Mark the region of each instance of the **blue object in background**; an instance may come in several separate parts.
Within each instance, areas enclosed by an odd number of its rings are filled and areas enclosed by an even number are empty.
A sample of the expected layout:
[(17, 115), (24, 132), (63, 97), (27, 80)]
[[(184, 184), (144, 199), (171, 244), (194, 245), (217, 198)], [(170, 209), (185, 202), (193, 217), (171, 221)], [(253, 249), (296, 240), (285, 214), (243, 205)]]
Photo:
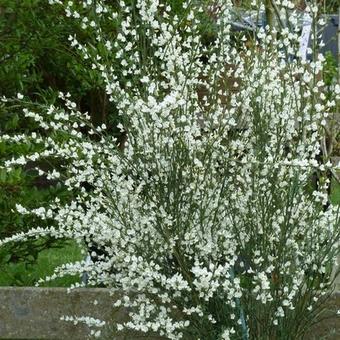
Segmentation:
[(338, 47), (337, 34), (339, 27), (339, 16), (335, 14), (331, 14), (333, 15), (327, 15), (325, 16), (326, 24), (322, 32), (322, 39), (325, 45), (325, 46), (321, 48), (321, 53), (325, 55), (327, 53), (326, 52), (330, 51), (334, 57), (336, 61), (337, 64), (338, 62), (338, 52), (339, 54)]
[[(339, 16), (336, 14), (327, 14), (322, 17), (325, 19), (326, 23), (324, 27), (320, 29), (319, 33), (321, 33), (323, 41), (325, 45), (320, 50), (321, 53), (325, 55), (329, 50), (335, 58), (337, 64), (338, 62), (338, 47), (337, 34), (339, 27)], [(265, 27), (266, 23), (265, 13), (262, 11), (257, 14), (253, 12), (248, 12), (234, 13), (234, 18), (230, 23), (234, 31), (242, 31), (255, 32), (258, 27)], [(301, 19), (298, 25), (302, 28), (303, 22), (303, 11), (300, 14)], [(307, 60), (312, 60), (312, 54), (307, 54)], [(311, 43), (309, 39), (309, 47), (311, 47)], [(292, 56), (290, 57), (293, 59), (296, 57)], [(285, 21), (283, 18), (283, 22)]]

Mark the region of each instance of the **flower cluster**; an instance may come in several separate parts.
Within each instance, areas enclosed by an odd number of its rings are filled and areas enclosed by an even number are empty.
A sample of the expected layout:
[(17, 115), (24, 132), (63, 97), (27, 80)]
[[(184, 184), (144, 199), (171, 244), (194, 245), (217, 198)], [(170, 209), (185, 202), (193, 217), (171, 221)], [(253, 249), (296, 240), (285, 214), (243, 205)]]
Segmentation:
[[(0, 241), (0, 245), (41, 234), (72, 238), (92, 249), (91, 261), (65, 265), (56, 269), (56, 276), (87, 272), (90, 285), (104, 285), (124, 294), (113, 306), (129, 308), (129, 320), (116, 325), (119, 332), (129, 330), (160, 335), (170, 339), (227, 339), (283, 336), (285, 331), (291, 339), (304, 329), (300, 323), (286, 326), (302, 313), (306, 315), (331, 288), (334, 260), (339, 251), (339, 217), (336, 207), (329, 204), (327, 194), (328, 182), (311, 185), (313, 174), (327, 171), (332, 165), (320, 159), (320, 139), (334, 102), (327, 100), (319, 75), (322, 69), (323, 56), (315, 53), (313, 61), (301, 61), (298, 57), (298, 32), (290, 29), (288, 24), (279, 31), (272, 27), (259, 28), (251, 37), (242, 33), (239, 40), (231, 28), (233, 6), (230, 1), (198, 2), (184, 0), (181, 12), (176, 14), (166, 2), (158, 0), (121, 1), (113, 6), (110, 1), (81, 1), (65, 3), (66, 15), (77, 20), (93, 39), (88, 43), (70, 35), (71, 44), (102, 75), (110, 101), (117, 107), (121, 123), (117, 126), (127, 137), (123, 142), (105, 133), (106, 126), (92, 127), (88, 117), (78, 111), (68, 95), (59, 94), (65, 108), (49, 107), (47, 111), (24, 109), (25, 118), (35, 120), (43, 133), (34, 135), (2, 136), (1, 140), (21, 143), (29, 140), (42, 146), (41, 152), (8, 160), (4, 165), (9, 170), (28, 161), (52, 157), (63, 160), (62, 169), (47, 172), (48, 178), (60, 181), (74, 194), (73, 200), (65, 204), (56, 199), (48, 209), (40, 208), (29, 211), (18, 205), (18, 212), (34, 214), (43, 219), (53, 219), (58, 227), (45, 230), (38, 229)], [(205, 16), (214, 23), (214, 39), (207, 44), (200, 34)], [(290, 1), (274, 1), (281, 10), (291, 9), (290, 23), (297, 15)], [(105, 31), (103, 22), (115, 22), (115, 33)], [(52, 135), (65, 133), (69, 137), (61, 142)], [(52, 5), (62, 1), (49, 0)]]

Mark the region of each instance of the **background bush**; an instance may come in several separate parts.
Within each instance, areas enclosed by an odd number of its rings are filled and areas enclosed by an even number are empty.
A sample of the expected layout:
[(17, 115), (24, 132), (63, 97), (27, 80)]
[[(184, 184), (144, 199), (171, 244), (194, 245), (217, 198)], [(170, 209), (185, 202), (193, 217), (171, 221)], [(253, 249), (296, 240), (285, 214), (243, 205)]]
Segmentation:
[[(52, 103), (56, 101), (58, 91), (66, 91), (71, 92), (78, 102), (84, 102), (84, 108), (88, 104), (86, 100), (87, 94), (92, 91), (95, 83), (74, 51), (70, 49), (68, 39), (69, 32), (74, 32), (78, 29), (72, 22), (68, 22), (63, 14), (54, 6), (50, 6), (47, 1), (33, 0), (3, 0), (0, 6), (0, 85), (1, 95), (8, 97), (16, 96), (18, 92), (24, 95), (26, 101)], [(60, 184), (48, 181), (43, 177), (39, 177), (33, 169), (34, 164), (28, 167), (18, 167), (8, 174), (5, 170), (0, 170), (0, 238), (6, 237), (15, 233), (28, 230), (38, 223), (37, 219), (31, 216), (23, 217), (16, 212), (15, 207), (17, 203), (33, 208), (47, 204), (53, 197), (58, 196), (62, 199), (68, 199), (70, 195)], [(6, 278), (0, 284), (32, 284), (27, 279), (27, 272), (33, 270), (32, 265), (37, 261), (39, 253), (46, 249), (64, 247), (65, 240), (55, 240), (49, 237), (39, 241), (29, 241), (22, 243), (14, 243), (0, 250), (0, 264), (2, 272), (2, 276)], [(0, 108), (0, 134), (21, 133), (30, 133), (37, 131), (37, 127), (27, 120), (20, 120), (18, 108), (14, 106), (6, 106), (2, 104)], [(2, 162), (18, 155), (34, 151), (34, 146), (27, 144), (0, 142), (0, 161)], [(19, 264), (20, 270), (12, 269)], [(21, 264), (27, 268), (25, 273)]]

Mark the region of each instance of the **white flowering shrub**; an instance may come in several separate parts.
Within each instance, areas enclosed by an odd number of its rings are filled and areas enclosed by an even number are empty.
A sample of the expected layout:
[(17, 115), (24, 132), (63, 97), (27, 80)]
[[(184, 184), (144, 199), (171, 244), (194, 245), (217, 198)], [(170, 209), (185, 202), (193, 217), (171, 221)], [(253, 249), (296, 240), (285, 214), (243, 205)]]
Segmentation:
[[(121, 299), (114, 301), (114, 308), (128, 308), (129, 321), (115, 325), (117, 332), (136, 331), (172, 339), (294, 339), (302, 336), (332, 289), (335, 259), (339, 251), (339, 210), (328, 202), (326, 179), (316, 187), (310, 184), (314, 173), (327, 171), (332, 165), (320, 157), (320, 139), (335, 101), (327, 101), (320, 75), (323, 57), (314, 52), (314, 61), (300, 61), (298, 30), (288, 28), (296, 23), (296, 13), (292, 10), (286, 25), (278, 30), (272, 27), (258, 29), (251, 38), (242, 32), (236, 40), (230, 24), (233, 5), (228, 1), (216, 1), (212, 4), (198, 1), (184, 2), (181, 13), (174, 14), (167, 2), (155, 0), (122, 1), (118, 3), (88, 0), (77, 3), (65, 2), (66, 15), (79, 20), (91, 41), (79, 42), (77, 37), (70, 36), (71, 43), (93, 67), (101, 72), (110, 100), (118, 109), (121, 122), (118, 127), (127, 137), (119, 142), (105, 132), (105, 126), (92, 127), (87, 116), (79, 112), (69, 95), (59, 94), (64, 106), (23, 110), (24, 117), (38, 122), (41, 135), (1, 136), (14, 141), (41, 144), (41, 152), (7, 161), (4, 165), (9, 171), (18, 164), (50, 157), (63, 160), (63, 169), (50, 171), (47, 176), (60, 181), (75, 195), (71, 203), (63, 204), (57, 199), (46, 208), (31, 210), (17, 206), (21, 214), (33, 214), (43, 219), (53, 219), (59, 227), (39, 228), (2, 240), (0, 244), (48, 235), (71, 238), (96, 249), (91, 255), (91, 261), (68, 264), (56, 269), (55, 274), (45, 280), (68, 274), (88, 272), (90, 286), (103, 285), (121, 293)], [(207, 44), (201, 40), (202, 23), (211, 20), (215, 38)], [(80, 316), (66, 318), (101, 326), (100, 321)], [(293, 5), (288, 1), (277, 4), (276, 10), (291, 10)], [(61, 141), (52, 137), (61, 133), (69, 136)], [(117, 29), (105, 31), (112, 21)], [(316, 6), (309, 10), (316, 19)], [(49, 0), (58, 5), (61, 1)]]

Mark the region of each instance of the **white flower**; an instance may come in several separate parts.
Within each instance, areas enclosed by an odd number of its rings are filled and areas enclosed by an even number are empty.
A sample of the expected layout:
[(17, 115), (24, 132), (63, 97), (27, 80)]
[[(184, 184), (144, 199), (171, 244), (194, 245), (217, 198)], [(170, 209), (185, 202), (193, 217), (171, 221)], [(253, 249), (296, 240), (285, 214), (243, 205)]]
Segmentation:
[[(316, 273), (325, 274), (334, 263), (340, 219), (331, 203), (326, 210), (328, 180), (321, 180), (318, 187), (308, 189), (309, 180), (314, 172), (326, 172), (333, 167), (321, 161), (320, 146), (325, 135), (321, 125), (327, 123), (336, 107), (336, 98), (330, 97), (320, 77), (324, 61), (320, 55), (312, 61), (286, 57), (296, 55), (299, 38), (295, 28), (299, 21), (296, 12), (290, 12), (289, 25), (278, 35), (268, 27), (259, 29), (252, 49), (241, 39), (237, 41), (231, 29), (233, 6), (229, 0), (203, 9), (214, 16), (213, 38), (208, 47), (200, 35), (202, 14), (195, 2), (184, 2), (180, 14), (159, 0), (137, 0), (132, 8), (130, 2), (120, 1), (114, 13), (106, 1), (87, 1), (77, 8), (85, 33), (78, 42), (71, 33), (70, 43), (83, 58), (105, 91), (119, 124), (109, 123), (93, 127), (88, 114), (80, 113), (69, 94), (59, 94), (60, 108), (35, 106), (22, 112), (25, 120), (32, 120), (38, 127), (34, 136), (3, 134), (0, 138), (1, 143), (32, 143), (34, 151), (4, 160), (3, 167), (8, 172), (30, 161), (58, 159), (58, 168), (38, 172), (58, 181), (70, 192), (70, 200), (55, 199), (43, 206), (29, 209), (18, 205), (17, 210), (23, 214), (33, 214), (36, 220), (52, 219), (54, 227), (38, 228), (1, 240), (1, 244), (43, 236), (74, 239), (89, 246), (93, 259), (62, 265), (46, 281), (62, 276), (88, 273), (90, 285), (108, 285), (112, 290), (113, 308), (128, 308), (128, 320), (116, 325), (118, 331), (154, 332), (165, 338), (178, 339), (189, 336), (190, 327), (201, 322), (205, 329), (213, 326), (218, 338), (229, 339), (244, 331), (242, 313), (246, 314), (245, 301), (258, 311), (273, 316), (269, 324), (260, 325), (252, 313), (243, 316), (247, 324), (259, 324), (249, 337), (259, 338), (284, 318), (293, 322), (295, 305), (307, 291), (312, 300), (329, 288), (329, 275), (319, 275), (320, 284), (315, 288), (308, 278)], [(101, 322), (88, 316), (67, 316), (65, 320), (95, 327), (91, 335), (96, 336)], [(76, 17), (75, 4), (67, 4), (66, 15)], [(283, 0), (280, 6), (292, 8), (292, 1)], [(116, 128), (121, 132), (113, 136), (108, 133)], [(340, 93), (338, 85), (333, 93)], [(81, 287), (80, 282), (70, 288)], [(115, 30), (111, 30), (113, 17)]]

